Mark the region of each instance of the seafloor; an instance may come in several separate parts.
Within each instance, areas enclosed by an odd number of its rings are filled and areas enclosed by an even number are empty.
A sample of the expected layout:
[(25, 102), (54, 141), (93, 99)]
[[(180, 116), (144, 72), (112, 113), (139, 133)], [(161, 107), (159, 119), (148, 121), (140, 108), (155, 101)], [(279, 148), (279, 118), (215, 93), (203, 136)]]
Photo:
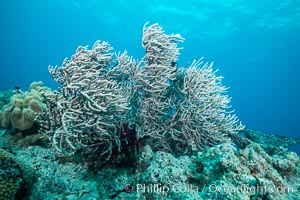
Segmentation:
[[(300, 199), (300, 180), (299, 176), (300, 166), (299, 155), (289, 150), (289, 145), (300, 144), (300, 139), (274, 135), (246, 129), (231, 136), (231, 142), (217, 145), (203, 150), (178, 154), (156, 150), (146, 144), (133, 144), (132, 147), (111, 156), (109, 160), (104, 160), (101, 156), (96, 154), (92, 155), (79, 152), (71, 156), (57, 156), (49, 146), (49, 141), (38, 130), (38, 126), (33, 122), (31, 128), (25, 131), (20, 131), (8, 125), (7, 128), (1, 130), (0, 139), (0, 200), (12, 199), (21, 200), (27, 199), (34, 200), (82, 200), (115, 199), (140, 199), (144, 200), (161, 199), (244, 199), (262, 199), (266, 200), (281, 199)], [(3, 108), (10, 100), (11, 96), (15, 95), (16, 91), (1, 92), (0, 104)], [(4, 123), (3, 116), (0, 122)]]

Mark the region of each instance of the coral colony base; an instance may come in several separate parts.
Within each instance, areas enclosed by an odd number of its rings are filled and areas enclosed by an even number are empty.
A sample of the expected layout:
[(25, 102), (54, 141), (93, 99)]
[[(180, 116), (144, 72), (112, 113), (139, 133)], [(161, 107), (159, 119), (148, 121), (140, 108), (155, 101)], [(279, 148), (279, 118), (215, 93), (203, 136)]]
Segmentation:
[(23, 92), (19, 89), (13, 92), (3, 92), (0, 96), (0, 126), (4, 129), (1, 135), (0, 150), (0, 200), (13, 199), (145, 199), (300, 199), (299, 190), (299, 158), (295, 153), (288, 151), (288, 145), (300, 143), (300, 139), (283, 137), (252, 131), (244, 128), (230, 109), (230, 99), (226, 94), (227, 88), (221, 84), (222, 77), (217, 76), (212, 63), (206, 63), (203, 58), (196, 60), (187, 68), (179, 67), (176, 62), (180, 53), (178, 45), (185, 40), (178, 34), (167, 35), (158, 24), (150, 25), (146, 23), (143, 29), (142, 45), (146, 52), (144, 57), (139, 61), (129, 56), (126, 51), (120, 53), (112, 52), (113, 48), (106, 42), (96, 41), (92, 48), (80, 47), (70, 59), (65, 59), (61, 67), (49, 65), (49, 72), (59, 86), (58, 91), (53, 91), (39, 82), (32, 83), (28, 92)]

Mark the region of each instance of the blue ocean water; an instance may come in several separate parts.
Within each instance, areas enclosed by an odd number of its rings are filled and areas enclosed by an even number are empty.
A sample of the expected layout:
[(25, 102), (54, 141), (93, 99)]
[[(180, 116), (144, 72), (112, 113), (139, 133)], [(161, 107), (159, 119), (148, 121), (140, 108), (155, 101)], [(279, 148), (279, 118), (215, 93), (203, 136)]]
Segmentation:
[(300, 137), (300, 6), (300, 0), (263, 0), (242, 1), (238, 0), (198, 0), (180, 1), (154, 0), (150, 1), (140, 0), (113, 0), (107, 1), (97, 0), (3, 0), (0, 3), (0, 23), (1, 27), (0, 38), (1, 47), (0, 52), (1, 63), (0, 84), (0, 90), (11, 89), (18, 85), (25, 91), (31, 82), (41, 80), (47, 85), (55, 89), (56, 85), (48, 72), (47, 65), (60, 65), (65, 57), (70, 57), (79, 45), (91, 45), (98, 39), (108, 41), (118, 52), (127, 49), (128, 53), (136, 58), (142, 58), (144, 52), (141, 46), (142, 27), (145, 22), (158, 23), (169, 33), (179, 33), (187, 40), (182, 44), (183, 48), (178, 64), (185, 67), (194, 59), (198, 59), (204, 56), (206, 60), (215, 62), (215, 69), (219, 69), (218, 75), (224, 76), (224, 84), (230, 87), (229, 94), (232, 98), (232, 105), (240, 119), (248, 128), (278, 134)]

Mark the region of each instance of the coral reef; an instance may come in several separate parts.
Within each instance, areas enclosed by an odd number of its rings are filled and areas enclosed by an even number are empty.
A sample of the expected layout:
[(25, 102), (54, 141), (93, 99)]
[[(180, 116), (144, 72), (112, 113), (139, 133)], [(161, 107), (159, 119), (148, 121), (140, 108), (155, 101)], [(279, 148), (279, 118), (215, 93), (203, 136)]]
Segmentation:
[(150, 148), (141, 157), (141, 161), (146, 162), (139, 167), (143, 167), (142, 173), (137, 175), (138, 184), (135, 188), (139, 199), (271, 199), (299, 199), (300, 180), (299, 173), (300, 161), (298, 156), (292, 152), (286, 151), (271, 156), (267, 154), (259, 144), (255, 143), (251, 143), (243, 150), (238, 151), (229, 143), (225, 143), (207, 149), (193, 158), (185, 156), (176, 158), (169, 154), (164, 152), (160, 152), (152, 153)]
[(247, 129), (246, 129), (241, 132), (238, 134), (242, 135), (248, 139), (252, 141), (260, 144), (264, 144), (266, 146), (281, 147), (286, 148), (291, 145), (296, 144), (300, 144), (300, 138), (291, 137), (280, 135), (268, 134), (270, 133), (256, 131)]
[(2, 149), (0, 149), (0, 199), (3, 200), (20, 199), (24, 199), (35, 179), (34, 171), (23, 162), (21, 162), (8, 152)]
[[(300, 160), (297, 154), (288, 150), (288, 145), (300, 143), (299, 139), (273, 135), (245, 129), (236, 116), (230, 108), (230, 99), (226, 94), (227, 88), (222, 85), (222, 77), (217, 76), (212, 63), (206, 63), (203, 58), (193, 61), (188, 68), (179, 67), (176, 62), (180, 53), (179, 44), (185, 40), (178, 34), (167, 35), (158, 24), (149, 25), (146, 23), (143, 28), (142, 45), (146, 52), (144, 57), (138, 61), (127, 55), (126, 51), (122, 53), (114, 53), (112, 47), (106, 42), (97, 41), (91, 49), (87, 47), (78, 47), (76, 53), (69, 59), (65, 59), (61, 67), (49, 65), (49, 71), (54, 79), (59, 85), (59, 91), (52, 91), (40, 82), (31, 83), (29, 92), (17, 92), (7, 102), (7, 97), (3, 98), (4, 105), (0, 113), (0, 125), (4, 128), (17, 131), (1, 131), (0, 138), (0, 199), (43, 199), (47, 200), (58, 199), (94, 200), (99, 199), (137, 199), (141, 200), (154, 199), (236, 199), (263, 200), (280, 199), (300, 199)], [(36, 145), (44, 135), (49, 139), (53, 148), (43, 148)], [(1, 148), (10, 148), (14, 155)], [(2, 132), (13, 133), (8, 137)], [(41, 127), (40, 132), (35, 131)]]
[[(248, 144), (252, 142), (259, 143), (266, 152), (271, 155), (278, 153), (285, 150), (290, 146), (296, 144), (300, 144), (300, 138), (277, 135), (246, 129), (244, 129), (244, 130), (234, 135), (230, 135), (230, 136), (234, 142), (239, 146), (237, 147), (244, 149)], [(280, 147), (282, 148), (277, 148)]]
[(193, 156), (184, 156), (174, 157), (172, 154), (160, 151), (154, 152), (149, 145), (143, 147), (137, 156), (138, 163), (136, 167), (125, 165), (114, 166), (109, 164), (102, 166), (101, 170), (90, 172), (86, 166), (79, 162), (65, 159), (58, 160), (54, 153), (50, 149), (46, 149), (36, 146), (32, 146), (26, 149), (16, 149), (16, 155), (19, 160), (27, 164), (31, 163), (38, 176), (37, 182), (33, 186), (28, 199), (58, 199), (62, 198), (71, 199), (138, 199), (142, 200), (151, 199), (218, 199), (222, 200), (229, 199), (250, 199), (255, 200), (264, 199), (268, 200), (279, 199), (285, 200), (294, 199), (299, 199), (300, 181), (300, 159), (295, 153), (285, 150), (277, 154), (269, 155), (259, 143), (251, 142), (244, 149), (237, 150), (231, 143), (220, 144), (206, 149)]
[[(184, 156), (177, 158), (170, 154), (162, 151), (154, 152), (151, 150), (150, 146), (146, 146), (141, 153), (140, 157), (139, 170), (137, 174), (137, 181), (135, 184), (135, 188), (138, 199), (164, 199), (168, 198), (173, 199), (179, 199), (177, 198), (171, 198), (170, 193), (176, 193), (176, 189), (179, 192), (181, 186), (187, 185), (191, 174), (190, 168), (194, 165), (192, 161), (189, 156)], [(190, 199), (187, 195), (185, 199)], [(191, 193), (189, 196), (196, 195)]]
[(36, 171), (37, 177), (37, 182), (32, 186), (31, 193), (28, 199), (30, 200), (43, 199), (45, 200), (62, 199), (91, 200), (102, 199), (99, 194), (98, 187), (98, 183), (94, 179), (92, 175), (80, 164), (66, 162), (61, 164), (55, 157), (52, 151), (49, 149), (42, 148), (38, 146), (31, 146), (26, 149), (20, 150), (17, 153), (20, 160), (24, 162), (32, 163)]
[(14, 94), (11, 98), (9, 103), (5, 105), (0, 113), (0, 127), (8, 129), (11, 127), (18, 130), (22, 131), (30, 129), (34, 123), (34, 118), (40, 113), (46, 111), (46, 106), (44, 103), (43, 97), (41, 96), (41, 92), (50, 93), (51, 89), (47, 87), (44, 87), (42, 82), (32, 82), (28, 92)]
[(59, 93), (44, 95), (48, 109), (46, 113), (42, 113), (36, 120), (43, 129), (43, 133), (50, 138), (53, 147), (58, 155), (71, 155), (79, 151), (85, 151), (92, 152), (101, 149), (100, 155), (109, 159), (115, 146), (121, 151), (122, 143), (127, 140), (123, 127), (127, 125), (136, 131), (136, 140), (145, 140), (150, 138), (149, 144), (168, 150), (174, 149), (173, 144), (184, 148), (195, 149), (202, 149), (220, 143), (230, 141), (228, 135), (236, 133), (244, 128), (230, 109), (230, 98), (225, 94), (228, 89), (221, 84), (222, 77), (216, 76), (216, 71), (212, 70), (213, 63), (206, 63), (201, 59), (195, 61), (186, 69), (178, 67), (176, 62), (179, 54), (178, 44), (185, 40), (178, 34), (166, 35), (162, 27), (157, 24), (149, 25), (145, 23), (143, 30), (142, 45), (146, 52), (144, 58), (139, 62), (128, 56), (126, 51), (122, 53), (112, 53), (112, 47), (106, 42), (97, 41), (90, 51), (87, 46), (78, 48), (75, 54), (69, 59), (65, 59), (61, 67), (49, 67), (49, 71), (54, 79), (59, 85)]

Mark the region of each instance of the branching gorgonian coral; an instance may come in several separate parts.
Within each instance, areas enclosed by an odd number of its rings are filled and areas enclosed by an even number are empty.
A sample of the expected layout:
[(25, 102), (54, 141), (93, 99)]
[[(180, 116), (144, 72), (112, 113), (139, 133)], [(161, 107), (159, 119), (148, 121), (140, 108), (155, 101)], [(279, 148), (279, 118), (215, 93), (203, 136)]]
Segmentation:
[(137, 133), (139, 137), (149, 136), (151, 138), (158, 138), (157, 143), (162, 139), (169, 141), (174, 140), (180, 142), (184, 145), (194, 145), (200, 149), (222, 142), (230, 141), (226, 134), (233, 134), (242, 129), (242, 125), (238, 124), (238, 120), (236, 116), (231, 114), (233, 111), (228, 110), (230, 99), (224, 93), (228, 89), (221, 84), (222, 77), (216, 76), (216, 71), (212, 70), (213, 63), (204, 63), (203, 58), (197, 61), (195, 60), (187, 69), (179, 68), (173, 63), (178, 59), (179, 52), (178, 43), (184, 40), (179, 34), (166, 35), (163, 30), (157, 23), (148, 27), (144, 26), (143, 37), (142, 43), (146, 51), (144, 59), (146, 63), (141, 72), (137, 77), (139, 81), (144, 83), (140, 91), (140, 95), (138, 105), (138, 111), (136, 119)]
[(113, 144), (121, 148), (120, 139), (123, 131), (122, 127), (125, 123), (135, 130), (137, 140), (152, 139), (151, 144), (159, 143), (165, 146), (173, 142), (196, 147), (200, 149), (222, 142), (230, 141), (226, 135), (235, 133), (243, 128), (234, 114), (229, 109), (230, 98), (225, 94), (227, 88), (221, 85), (222, 77), (218, 77), (212, 67), (212, 63), (205, 63), (202, 58), (194, 62), (187, 68), (179, 68), (176, 62), (178, 58), (180, 49), (177, 45), (185, 40), (178, 34), (167, 35), (158, 24), (149, 25), (145, 23), (143, 30), (142, 45), (146, 52), (145, 56), (139, 62), (128, 56), (126, 52), (113, 54), (109, 43), (97, 41), (91, 50), (86, 47), (79, 47), (70, 60), (66, 59), (61, 67), (49, 67), (50, 73), (59, 84), (59, 93), (44, 95), (48, 103), (48, 111), (40, 116), (37, 120), (43, 128), (43, 132), (50, 138), (57, 153), (62, 154), (71, 154), (79, 150), (100, 148), (103, 155), (109, 157)]
[(52, 76), (59, 84), (60, 94), (52, 94), (44, 97), (48, 100), (48, 112), (41, 116), (36, 120), (43, 126), (45, 134), (49, 136), (57, 153), (64, 155), (72, 154), (78, 150), (84, 148), (101, 147), (104, 153), (110, 152), (113, 142), (119, 143), (119, 134), (122, 124), (126, 119), (126, 113), (130, 109), (128, 106), (128, 99), (124, 94), (121, 86), (122, 82), (111, 79), (110, 74), (116, 61), (112, 58), (114, 54), (110, 52), (112, 49), (108, 43), (97, 41), (90, 51), (85, 47), (78, 47), (76, 54), (73, 55), (70, 60), (66, 59), (64, 61), (62, 67), (48, 67)]

